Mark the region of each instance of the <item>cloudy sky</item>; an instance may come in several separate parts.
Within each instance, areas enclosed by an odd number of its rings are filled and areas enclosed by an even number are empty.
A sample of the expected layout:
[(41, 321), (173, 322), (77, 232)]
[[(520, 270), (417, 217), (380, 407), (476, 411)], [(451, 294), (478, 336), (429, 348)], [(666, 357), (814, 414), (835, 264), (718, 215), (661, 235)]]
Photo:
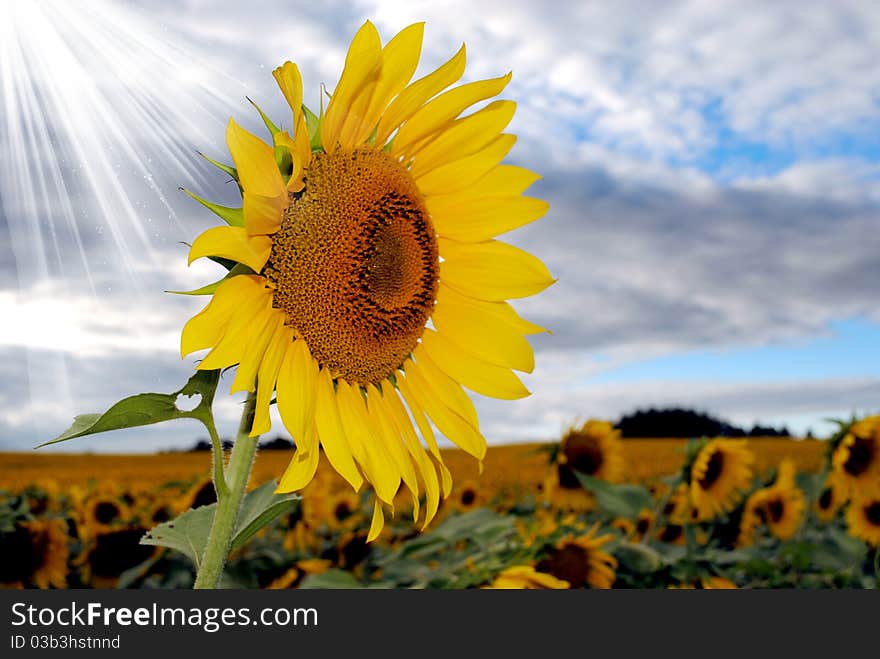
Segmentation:
[[(0, 449), (26, 449), (65, 430), (74, 414), (101, 410), (131, 392), (177, 390), (194, 368), (177, 353), (180, 327), (205, 301), (163, 292), (194, 288), (218, 277), (212, 263), (187, 266), (185, 245), (216, 220), (177, 189), (182, 185), (223, 204), (235, 202), (234, 188), (195, 151), (223, 159), (225, 123), (231, 115), (255, 132), (261, 125), (246, 96), (282, 122), (289, 116), (270, 70), (288, 58), (299, 63), (311, 106), (337, 80), (350, 36), (369, 18), (386, 40), (411, 22), (427, 21), (421, 75), (443, 62), (465, 41), (469, 53), (465, 81), (514, 72), (504, 96), (519, 103), (512, 129), (520, 138), (509, 159), (544, 175), (530, 192), (551, 202), (548, 217), (510, 235), (510, 240), (541, 256), (560, 281), (541, 296), (516, 305), (523, 314), (554, 331), (534, 339), (538, 367), (526, 381), (534, 396), (517, 402), (477, 401), (489, 442), (554, 438), (572, 421), (588, 417), (616, 418), (641, 406), (694, 406), (740, 424), (786, 424), (795, 431), (828, 432), (826, 418), (880, 410), (880, 185), (880, 9), (875, 3), (624, 2), (521, 2), (228, 2), (192, 0), (182, 2), (3, 2), (0, 14)], [(186, 446), (202, 433), (193, 421), (71, 441), (64, 450), (136, 451)], [(217, 421), (231, 434), (241, 402), (220, 394)]]

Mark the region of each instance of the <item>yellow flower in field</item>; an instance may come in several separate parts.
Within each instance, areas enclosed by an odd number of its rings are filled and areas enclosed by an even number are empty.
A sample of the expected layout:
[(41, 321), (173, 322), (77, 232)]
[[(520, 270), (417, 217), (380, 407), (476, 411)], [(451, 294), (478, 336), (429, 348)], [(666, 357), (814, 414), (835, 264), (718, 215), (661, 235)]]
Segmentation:
[(736, 584), (726, 578), (717, 576), (712, 576), (708, 577), (703, 577), (696, 579), (691, 583), (685, 583), (669, 586), (670, 589), (685, 589), (683, 590), (705, 589), (709, 590), (716, 589), (737, 589)]
[(35, 586), (42, 589), (67, 587), (67, 580), (69, 549), (67, 525), (64, 519), (53, 518), (24, 522), (16, 525), (12, 531), (0, 533), (0, 544), (3, 554), (0, 564), (0, 584), (9, 587), (20, 587)]
[(832, 472), (826, 479), (822, 490), (814, 503), (814, 508), (816, 515), (821, 522), (829, 522), (835, 518), (840, 509), (846, 502), (848, 498), (846, 487), (841, 483), (841, 479), (838, 474)]
[(689, 490), (686, 483), (679, 483), (677, 487), (670, 493), (663, 506), (662, 512), (669, 522), (676, 526), (680, 526), (688, 521), (691, 516), (691, 511), (690, 502), (688, 494)]
[(867, 495), (858, 493), (851, 502), (847, 510), (846, 516), (849, 532), (852, 536), (863, 540), (875, 548), (880, 547), (880, 495), (876, 494)]
[(616, 578), (617, 560), (601, 548), (615, 537), (610, 534), (594, 537), (599, 526), (598, 522), (589, 532), (581, 536), (568, 535), (559, 540), (548, 552), (548, 556), (537, 563), (536, 569), (569, 583), (572, 588), (581, 588), (588, 587), (603, 589), (611, 588)]
[(370, 538), (376, 538), (384, 523), (383, 504), (390, 507), (401, 482), (411, 494), (416, 519), (422, 490), (426, 496), (425, 525), (451, 488), (451, 476), (444, 464), (432, 427), (480, 461), (486, 447), (472, 402), (461, 386), (491, 397), (513, 400), (530, 395), (514, 371), (531, 372), (534, 354), (525, 336), (544, 331), (519, 316), (505, 300), (535, 295), (554, 282), (546, 267), (532, 255), (494, 238), (543, 216), (547, 202), (521, 195), (539, 176), (522, 168), (500, 164), (516, 140), (503, 131), (514, 115), (515, 103), (499, 99), (463, 117), (465, 110), (502, 92), (511, 75), (448, 88), (463, 75), (465, 48), (437, 70), (409, 85), (420, 58), (423, 24), (408, 26), (382, 47), (377, 29), (367, 21), (353, 37), (340, 79), (323, 116), (317, 119), (302, 110), (303, 90), (298, 66), (288, 61), (273, 73), (292, 111), (293, 135), (274, 129), (272, 146), (230, 121), (226, 137), (243, 193), (243, 210), (224, 214), (231, 225), (209, 229), (194, 241), (188, 258), (221, 257), (241, 265), (215, 289), (211, 303), (183, 327), (181, 354), (210, 349), (198, 369), (239, 368), (230, 390), (256, 392), (254, 437), (270, 429), (269, 406), (275, 391), (280, 416), (299, 447), (278, 488), (282, 492), (300, 490), (314, 477), (321, 446), (331, 465), (357, 492), (366, 481), (376, 492)]
[(473, 510), (484, 504), (484, 497), (478, 483), (473, 480), (468, 480), (453, 488), (452, 494), (455, 506), (459, 510), (465, 512)]
[(549, 574), (536, 571), (534, 567), (525, 565), (510, 566), (500, 573), (486, 589), (532, 589), (536, 590), (547, 589), (570, 589), (570, 584)]
[(123, 572), (142, 564), (161, 550), (157, 547), (139, 544), (141, 539), (147, 531), (145, 527), (132, 526), (100, 533), (89, 543), (88, 549), (76, 560), (83, 565), (84, 579), (92, 588), (114, 588)]
[(79, 529), (80, 537), (89, 538), (116, 528), (120, 528), (129, 522), (132, 516), (131, 509), (119, 498), (98, 492), (86, 499), (81, 506), (81, 510)]
[(623, 537), (628, 538), (635, 533), (635, 524), (630, 518), (617, 518), (611, 521), (611, 526), (622, 533)]
[(772, 535), (781, 540), (789, 540), (800, 527), (806, 508), (806, 499), (804, 493), (794, 484), (793, 467), (788, 467), (784, 461), (778, 472), (776, 480), (772, 486), (762, 488), (752, 493), (745, 505), (740, 530), (739, 545), (748, 545), (753, 542), (755, 530), (763, 524)]
[(580, 429), (570, 429), (561, 441), (557, 458), (560, 481), (578, 483), (574, 471), (593, 477), (616, 483), (623, 481), (624, 471), (623, 447), (620, 438), (620, 431), (615, 429), (611, 423), (597, 420), (589, 420)]
[(655, 512), (649, 509), (643, 509), (637, 516), (635, 524), (635, 529), (634, 538), (638, 541), (640, 541), (650, 532), (654, 525), (655, 521)]
[(690, 482), (690, 497), (695, 520), (708, 520), (732, 509), (742, 496), (741, 491), (749, 487), (752, 477), (751, 467), (754, 459), (751, 452), (742, 441), (721, 439), (716, 439), (707, 443), (697, 455), (691, 467)]
[(880, 491), (880, 415), (868, 417), (853, 424), (832, 455), (832, 464), (842, 483), (854, 492), (862, 490)]
[(303, 518), (308, 526), (316, 529), (325, 524), (332, 530), (353, 528), (360, 525), (362, 521), (360, 497), (351, 491), (338, 491), (332, 493), (314, 492), (312, 496), (304, 497), (301, 503), (303, 511)]

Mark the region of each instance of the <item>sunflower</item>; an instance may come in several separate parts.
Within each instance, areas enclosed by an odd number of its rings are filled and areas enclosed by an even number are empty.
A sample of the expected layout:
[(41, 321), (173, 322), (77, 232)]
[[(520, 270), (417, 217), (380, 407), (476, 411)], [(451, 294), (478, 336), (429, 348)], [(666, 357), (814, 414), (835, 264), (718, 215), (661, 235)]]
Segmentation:
[(609, 422), (590, 419), (579, 429), (570, 429), (561, 441), (557, 458), (558, 467), (566, 472), (565, 478), (560, 470), (560, 479), (577, 479), (573, 472), (577, 472), (614, 483), (622, 481), (624, 471), (623, 448), (620, 439), (620, 431), (615, 429)]
[(422, 488), (427, 496), (423, 529), (451, 488), (451, 475), (443, 462), (432, 427), (481, 462), (486, 446), (474, 407), (461, 385), (486, 396), (514, 400), (530, 395), (514, 371), (531, 372), (535, 361), (526, 336), (545, 330), (521, 318), (505, 300), (535, 295), (555, 281), (536, 257), (494, 238), (543, 216), (549, 204), (521, 194), (540, 176), (522, 168), (500, 164), (516, 140), (503, 131), (514, 115), (515, 103), (499, 99), (463, 117), (463, 111), (502, 92), (511, 75), (448, 88), (464, 74), (465, 47), (437, 70), (410, 84), (420, 56), (424, 24), (409, 25), (383, 47), (377, 29), (367, 21), (352, 40), (340, 79), (321, 117), (305, 110), (298, 66), (288, 61), (272, 72), (292, 111), (292, 136), (269, 123), (271, 146), (230, 120), (226, 138), (244, 200), (242, 209), (224, 209), (208, 202), (230, 225), (211, 228), (195, 239), (188, 258), (215, 257), (238, 263), (214, 290), (211, 302), (183, 327), (181, 355), (211, 349), (197, 368), (207, 370), (239, 365), (231, 390), (255, 393), (256, 407), (251, 436), (270, 430), (269, 406), (275, 391), (280, 416), (298, 447), (277, 491), (300, 491), (314, 476), (321, 446), (331, 465), (357, 492), (366, 481), (375, 493), (370, 539), (377, 537), (401, 481), (411, 495), (416, 519)]
[(841, 479), (834, 471), (827, 476), (822, 489), (814, 503), (814, 510), (816, 515), (819, 520), (826, 523), (835, 519), (840, 509), (847, 500), (848, 497), (845, 485), (841, 483)]
[(654, 526), (655, 520), (655, 514), (653, 510), (649, 509), (644, 509), (638, 513), (635, 523), (634, 536), (635, 540), (640, 541), (649, 533)]
[(755, 532), (762, 524), (777, 538), (784, 541), (790, 539), (800, 527), (806, 508), (806, 499), (804, 493), (795, 484), (793, 476), (793, 468), (787, 468), (783, 462), (773, 485), (755, 491), (748, 499), (744, 508), (740, 530), (739, 545), (750, 545), (753, 541)]
[(80, 535), (85, 539), (94, 537), (99, 534), (121, 527), (128, 523), (132, 515), (131, 509), (116, 495), (109, 495), (101, 493), (95, 493), (84, 501), (79, 507), (80, 513)]
[(848, 507), (846, 516), (849, 532), (852, 536), (863, 540), (875, 548), (880, 547), (880, 495), (875, 493), (870, 495), (860, 494), (856, 495)]
[(0, 544), (3, 548), (3, 559), (0, 563), (0, 584), (9, 587), (35, 586), (42, 589), (67, 587), (67, 581), (69, 549), (67, 526), (65, 520), (57, 518), (44, 519), (18, 523), (11, 531), (0, 533)]
[(594, 537), (600, 524), (596, 523), (588, 533), (580, 536), (568, 535), (560, 539), (549, 551), (546, 557), (537, 563), (536, 568), (540, 572), (546, 573), (569, 583), (572, 588), (581, 588), (588, 587), (603, 589), (611, 588), (616, 578), (617, 559), (601, 549), (604, 545), (613, 540), (614, 536), (610, 534)]
[(145, 527), (132, 526), (100, 533), (96, 536), (88, 549), (78, 560), (84, 567), (84, 576), (92, 588), (114, 588), (123, 572), (142, 564), (159, 553), (161, 548), (140, 544), (141, 539), (147, 531)]
[(217, 502), (216, 488), (211, 477), (204, 477), (195, 481), (183, 495), (176, 502), (178, 508), (181, 513), (187, 510), (213, 504)]
[(359, 526), (362, 520), (360, 499), (358, 495), (348, 490), (341, 490), (333, 493), (321, 493), (315, 492), (313, 496), (305, 497), (301, 502), (304, 520), (309, 527), (317, 529), (324, 524), (332, 530), (349, 529)]
[(526, 565), (515, 565), (507, 568), (497, 575), (490, 585), (484, 588), (489, 589), (531, 589), (535, 590), (552, 589), (567, 589), (571, 587), (567, 581), (557, 578), (550, 574), (537, 571), (534, 567)]
[(880, 491), (880, 415), (866, 418), (852, 425), (832, 455), (832, 464), (842, 483), (853, 492), (864, 490)]
[(690, 500), (694, 510), (693, 521), (711, 520), (720, 514), (731, 510), (741, 498), (741, 491), (749, 487), (752, 477), (751, 466), (754, 458), (751, 452), (742, 441), (721, 439), (716, 439), (709, 442), (700, 450), (691, 466), (690, 475)]
[(468, 480), (453, 488), (453, 499), (456, 509), (462, 512), (467, 512), (475, 509), (483, 505), (485, 497), (476, 481), (472, 480)]

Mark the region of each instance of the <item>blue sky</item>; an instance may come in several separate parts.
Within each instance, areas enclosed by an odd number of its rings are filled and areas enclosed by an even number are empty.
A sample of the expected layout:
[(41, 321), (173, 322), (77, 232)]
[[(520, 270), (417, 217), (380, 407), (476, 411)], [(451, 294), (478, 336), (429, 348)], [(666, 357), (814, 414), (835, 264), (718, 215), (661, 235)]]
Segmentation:
[[(505, 237), (539, 255), (560, 281), (543, 295), (516, 304), (522, 313), (554, 331), (534, 339), (538, 367), (525, 380), (534, 395), (518, 402), (476, 401), (489, 442), (552, 439), (579, 417), (615, 418), (649, 404), (697, 406), (738, 424), (765, 423), (827, 433), (825, 418), (880, 410), (880, 312), (875, 289), (880, 273), (880, 74), (880, 10), (868, 3), (633, 2), (559, 3), (552, 13), (538, 2), (384, 1), (308, 3), (255, 0), (246, 4), (207, 0), (65, 3), (37, 0), (31, 3), (0, 3), (0, 104), (0, 163), (0, 291), (0, 449), (25, 449), (63, 430), (76, 413), (100, 410), (130, 392), (178, 389), (193, 367), (175, 353), (181, 325), (203, 302), (169, 296), (163, 290), (195, 288), (214, 277), (211, 265), (186, 266), (183, 246), (215, 221), (176, 189), (182, 184), (221, 203), (234, 203), (234, 191), (194, 154), (196, 149), (224, 158), (223, 130), (230, 115), (255, 132), (261, 124), (244, 97), (248, 95), (280, 122), (289, 115), (269, 72), (287, 58), (299, 63), (309, 103), (316, 106), (321, 82), (333, 88), (349, 40), (364, 19), (373, 19), (385, 40), (410, 22), (427, 21), (420, 75), (438, 66), (465, 41), (469, 52), (464, 82), (514, 71), (505, 95), (519, 104), (511, 128), (520, 138), (509, 159), (545, 176), (530, 192), (552, 203), (547, 219)], [(139, 451), (187, 445), (197, 432), (195, 427), (151, 428), (83, 441), (68, 449)], [(222, 394), (216, 408), (221, 425), (234, 426), (239, 402)]]

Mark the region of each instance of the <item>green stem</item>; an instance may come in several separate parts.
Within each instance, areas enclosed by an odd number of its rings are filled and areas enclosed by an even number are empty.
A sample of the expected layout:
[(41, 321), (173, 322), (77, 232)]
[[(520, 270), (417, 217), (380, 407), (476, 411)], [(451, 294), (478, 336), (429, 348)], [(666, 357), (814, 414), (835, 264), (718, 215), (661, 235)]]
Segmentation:
[(217, 588), (227, 559), (238, 515), (256, 452), (258, 437), (249, 437), (252, 426), (256, 399), (252, 392), (246, 399), (239, 430), (225, 471), (225, 495), (219, 498), (204, 555), (200, 564), (194, 586), (195, 589), (208, 589)]
[(213, 417), (210, 411), (202, 420), (208, 431), (212, 445), (212, 460), (213, 480), (218, 501), (229, 494), (229, 490), (225, 480), (224, 469), (224, 454), (221, 441), (216, 429)]

